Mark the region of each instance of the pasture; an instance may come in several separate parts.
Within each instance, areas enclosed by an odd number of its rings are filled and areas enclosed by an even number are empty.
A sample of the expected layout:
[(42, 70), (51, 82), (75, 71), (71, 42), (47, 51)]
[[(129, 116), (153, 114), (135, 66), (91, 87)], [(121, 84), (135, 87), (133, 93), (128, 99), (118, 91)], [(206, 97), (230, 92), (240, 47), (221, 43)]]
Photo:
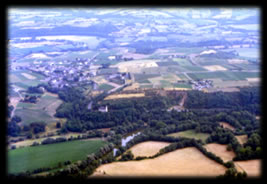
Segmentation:
[[(215, 177), (224, 173), (226, 169), (225, 167), (212, 160), (208, 158), (195, 148), (191, 147), (176, 150), (162, 155), (153, 159), (149, 159), (137, 161), (115, 162), (107, 164), (102, 165), (96, 169), (95, 173), (91, 176), (100, 176), (101, 174), (105, 176), (143, 176), (141, 177), (150, 176), (169, 176), (184, 177), (188, 176), (195, 177), (207, 176), (211, 177)], [(105, 172), (107, 174), (102, 174)]]
[(115, 87), (108, 84), (104, 84), (106, 83), (99, 85), (98, 89), (100, 90), (107, 91), (108, 91), (114, 88)]
[(231, 81), (246, 80), (246, 78), (254, 78), (259, 77), (259, 72), (240, 72), (222, 71), (215, 71), (213, 72), (192, 73), (188, 73), (188, 74), (192, 79), (196, 80), (209, 79), (213, 79), (218, 78), (223, 80), (224, 81)]
[[(41, 137), (43, 138), (27, 139), (23, 141), (15, 142), (17, 143), (13, 143), (8, 147), (12, 147), (10, 146), (14, 145), (16, 146), (16, 148), (20, 148), (30, 146), (35, 142), (40, 143), (44, 140), (48, 138), (46, 137)], [(84, 134), (78, 133), (66, 133), (68, 134), (61, 135), (49, 136), (49, 138), (51, 138), (55, 139), (60, 137), (64, 137), (68, 139), (68, 138), (72, 137), (75, 138), (79, 136), (79, 135), (81, 136)]]
[(192, 86), (190, 84), (186, 83), (175, 83), (174, 82), (173, 87), (178, 88), (185, 88), (192, 89)]
[(19, 115), (22, 119), (22, 123), (24, 124), (28, 124), (34, 121), (40, 121), (40, 119), (48, 123), (55, 121), (54, 115), (56, 112), (56, 110), (62, 102), (57, 96), (57, 95), (45, 92), (37, 102), (36, 104), (19, 102), (15, 111), (15, 115)]
[(24, 172), (28, 170), (31, 171), (38, 168), (47, 167), (53, 167), (57, 166), (59, 162), (63, 162), (69, 160), (73, 162), (80, 160), (85, 159), (88, 154), (94, 153), (98, 151), (106, 142), (99, 140), (75, 140), (77, 141), (72, 141), (60, 143), (53, 144), (43, 145), (32, 147), (26, 147), (8, 151), (8, 173), (15, 173)]
[(205, 133), (196, 133), (195, 130), (185, 130), (187, 131), (183, 131), (175, 133), (168, 134), (168, 136), (179, 137), (183, 137), (190, 138), (199, 139), (205, 142), (205, 141), (209, 136), (209, 134)]
[(18, 71), (11, 71), (8, 75), (8, 82), (11, 83), (12, 83), (21, 88), (26, 89), (30, 86), (35, 86), (41, 83), (45, 83), (40, 80), (43, 80), (45, 77), (37, 73), (35, 73), (25, 70), (22, 70)]

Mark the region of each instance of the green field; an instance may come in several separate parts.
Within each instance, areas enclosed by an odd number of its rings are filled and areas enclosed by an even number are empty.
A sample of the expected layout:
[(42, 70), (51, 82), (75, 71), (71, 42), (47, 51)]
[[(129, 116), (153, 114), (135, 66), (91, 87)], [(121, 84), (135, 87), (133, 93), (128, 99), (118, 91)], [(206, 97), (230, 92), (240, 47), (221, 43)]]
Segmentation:
[(174, 86), (172, 87), (181, 88), (187, 88), (192, 89), (192, 86), (190, 84), (186, 83), (177, 83), (172, 85)]
[(40, 121), (40, 119), (48, 123), (55, 121), (55, 119), (53, 116), (55, 113), (57, 108), (62, 102), (60, 99), (55, 96), (52, 96), (46, 93), (45, 94), (41, 96), (41, 97), (37, 102), (36, 104), (31, 103), (27, 103), (19, 102), (15, 111), (15, 115), (17, 115), (21, 117), (22, 119), (22, 123), (24, 124), (28, 124), (34, 121)]
[(196, 133), (195, 130), (186, 130), (188, 131), (184, 131), (175, 133), (168, 134), (168, 136), (178, 137), (182, 137), (191, 138), (200, 139), (205, 142), (205, 141), (209, 136), (209, 134), (205, 133)]
[(113, 74), (117, 72), (118, 72), (118, 68), (106, 68), (102, 69), (99, 69), (98, 72), (99, 75)]
[(191, 61), (190, 63), (187, 59), (177, 58), (173, 58), (173, 61), (177, 63), (181, 66), (192, 66)]
[(170, 48), (172, 52), (176, 52), (188, 54), (195, 53), (200, 53), (205, 50), (205, 48), (199, 47), (173, 47), (175, 48)]
[(8, 151), (8, 173), (15, 173), (24, 172), (28, 170), (31, 171), (38, 168), (47, 167), (53, 167), (57, 166), (59, 162), (63, 162), (69, 160), (73, 162), (85, 159), (88, 154), (94, 153), (98, 151), (106, 142), (101, 140), (78, 140), (74, 141), (53, 144), (36, 146), (37, 147), (26, 147)]
[(99, 90), (109, 91), (110, 90), (114, 88), (115, 87), (108, 84), (102, 84), (99, 86)]
[(182, 80), (189, 80), (187, 76), (181, 73), (177, 74), (176, 75)]
[(163, 62), (156, 62), (158, 66), (169, 66), (178, 65), (178, 63), (176, 62), (170, 61), (167, 61)]
[(158, 74), (134, 74), (135, 81), (138, 81), (136, 82), (147, 80), (147, 79), (157, 77), (161, 75)]
[[(30, 86), (37, 86), (38, 84), (45, 83), (40, 80), (43, 80), (45, 77), (37, 73), (32, 72), (25, 70), (21, 70), (19, 71), (13, 71), (9, 73), (8, 78), (8, 82), (11, 83), (12, 83), (19, 87), (26, 89)], [(35, 77), (37, 77), (34, 79), (29, 79), (22, 75), (22, 73), (26, 73)]]
[(225, 81), (236, 80), (246, 80), (246, 78), (250, 78), (259, 77), (259, 72), (239, 72), (221, 71), (214, 72), (198, 73), (188, 73), (188, 74), (191, 78), (195, 80), (210, 79), (219, 78)]

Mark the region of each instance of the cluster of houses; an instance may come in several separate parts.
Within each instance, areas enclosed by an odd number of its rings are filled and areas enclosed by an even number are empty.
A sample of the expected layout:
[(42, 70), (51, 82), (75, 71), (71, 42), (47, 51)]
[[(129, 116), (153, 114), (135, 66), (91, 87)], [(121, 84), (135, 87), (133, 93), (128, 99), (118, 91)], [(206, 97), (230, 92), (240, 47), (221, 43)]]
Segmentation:
[(192, 88), (196, 90), (200, 90), (207, 89), (213, 87), (213, 81), (211, 80), (198, 80), (196, 81), (189, 81), (190, 84), (192, 84)]
[(77, 59), (73, 61), (65, 60), (60, 62), (48, 61), (44, 62), (40, 61), (37, 63), (32, 64), (27, 67), (28, 70), (39, 73), (45, 76), (47, 76), (46, 77), (45, 81), (49, 83), (52, 87), (57, 88), (62, 88), (65, 86), (71, 86), (78, 85), (74, 83), (81, 82), (93, 84), (94, 82), (90, 80), (90, 79), (96, 75), (97, 68), (93, 67), (92, 66), (91, 62), (87, 59), (75, 58)]

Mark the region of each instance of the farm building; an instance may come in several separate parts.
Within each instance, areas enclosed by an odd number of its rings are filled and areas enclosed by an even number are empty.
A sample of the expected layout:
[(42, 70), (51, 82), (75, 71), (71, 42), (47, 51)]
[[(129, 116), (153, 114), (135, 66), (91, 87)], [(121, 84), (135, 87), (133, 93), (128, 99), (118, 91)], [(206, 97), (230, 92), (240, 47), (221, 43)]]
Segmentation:
[(103, 112), (108, 112), (108, 107), (106, 106), (104, 107), (100, 107), (98, 110), (98, 111)]

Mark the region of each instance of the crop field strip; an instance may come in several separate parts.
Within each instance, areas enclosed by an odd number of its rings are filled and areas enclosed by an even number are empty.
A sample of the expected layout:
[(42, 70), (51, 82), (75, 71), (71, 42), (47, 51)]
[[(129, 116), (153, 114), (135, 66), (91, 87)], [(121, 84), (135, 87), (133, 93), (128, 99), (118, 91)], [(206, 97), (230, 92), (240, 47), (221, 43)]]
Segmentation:
[(56, 111), (56, 109), (62, 102), (59, 98), (53, 95), (53, 96), (48, 93), (44, 93), (36, 104), (19, 102), (16, 109), (15, 114), (21, 117), (23, 123), (28, 124), (35, 121), (39, 121), (41, 117), (42, 119), (42, 120), (48, 123), (49, 123), (56, 120), (55, 119), (53, 116), (53, 115)]
[(86, 141), (82, 140), (75, 140), (77, 141), (72, 141), (60, 143), (53, 144), (43, 145), (32, 147), (26, 147), (8, 151), (8, 172), (13, 173), (21, 172), (23, 171), (32, 170), (43, 167), (52, 167), (57, 166), (58, 162), (63, 162), (68, 160), (72, 161), (76, 161), (80, 160), (85, 159), (88, 154), (97, 152), (106, 142), (99, 140), (90, 140)]
[(213, 71), (215, 72), (210, 72), (192, 73), (187, 73), (192, 79), (197, 80), (207, 79), (218, 78), (222, 79), (223, 81), (238, 80), (246, 80), (246, 78), (260, 77), (258, 72), (239, 72), (221, 71)]

